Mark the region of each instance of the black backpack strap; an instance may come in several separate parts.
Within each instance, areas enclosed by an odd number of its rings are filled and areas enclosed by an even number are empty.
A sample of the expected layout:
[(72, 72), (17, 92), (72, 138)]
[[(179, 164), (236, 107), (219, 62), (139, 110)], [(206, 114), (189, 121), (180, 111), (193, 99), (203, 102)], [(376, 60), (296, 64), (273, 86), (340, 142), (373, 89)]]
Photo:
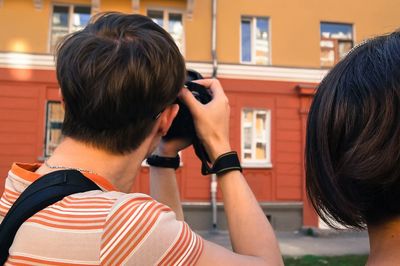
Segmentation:
[(78, 171), (74, 170), (60, 170), (44, 175), (27, 187), (15, 202), (6, 215), (0, 226), (0, 265), (3, 265), (7, 259), (9, 255), (8, 251), (14, 240), (16, 234), (20, 226), (28, 219), (36, 213), (45, 208), (59, 201), (65, 197), (72, 194), (93, 190), (101, 190), (97, 185)]

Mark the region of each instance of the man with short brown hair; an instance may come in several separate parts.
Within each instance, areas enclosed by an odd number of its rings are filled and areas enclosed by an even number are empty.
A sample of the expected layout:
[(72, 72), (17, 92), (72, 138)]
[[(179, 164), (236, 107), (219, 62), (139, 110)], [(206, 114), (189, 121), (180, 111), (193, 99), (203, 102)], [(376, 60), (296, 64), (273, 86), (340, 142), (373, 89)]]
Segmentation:
[(142, 161), (152, 153), (162, 160), (177, 158), (178, 152), (188, 146), (188, 141), (183, 139), (167, 141), (161, 140), (168, 131), (179, 109), (174, 102), (178, 95), (191, 111), (195, 123), (196, 131), (212, 162), (232, 153), (229, 141), (229, 103), (218, 80), (201, 80), (197, 82), (208, 88), (213, 99), (206, 105), (200, 104), (187, 89), (182, 89), (186, 73), (184, 61), (170, 35), (146, 16), (106, 13), (93, 18), (87, 27), (67, 37), (57, 49), (57, 74), (65, 107), (65, 118), (62, 130), (65, 138), (45, 164), (14, 164), (6, 181), (6, 188), (0, 202), (0, 215), (4, 216), (21, 193), (33, 182), (45, 174), (61, 169), (76, 169), (97, 184), (101, 189), (71, 195), (35, 214), (21, 226), (9, 251), (8, 264), (107, 265), (242, 265), (281, 265), (282, 260), (273, 231), (240, 171), (229, 169), (218, 175), (224, 196), (224, 200), (234, 252), (204, 240), (192, 231), (183, 219), (174, 169), (165, 165), (150, 165), (151, 193), (153, 197), (138, 193), (129, 193)]

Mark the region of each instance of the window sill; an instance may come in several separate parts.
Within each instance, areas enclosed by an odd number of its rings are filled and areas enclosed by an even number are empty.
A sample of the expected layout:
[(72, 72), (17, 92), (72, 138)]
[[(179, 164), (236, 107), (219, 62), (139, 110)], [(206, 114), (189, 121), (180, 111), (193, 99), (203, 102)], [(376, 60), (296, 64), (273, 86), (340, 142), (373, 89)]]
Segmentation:
[(240, 61), (241, 66), (242, 65), (257, 66), (272, 66), (272, 64), (270, 63), (265, 64), (261, 64), (254, 62), (248, 62)]
[(258, 168), (267, 169), (272, 169), (272, 167), (273, 167), (271, 162), (264, 163), (254, 162), (244, 162), (240, 165), (242, 165), (242, 168), (255, 168), (260, 169)]

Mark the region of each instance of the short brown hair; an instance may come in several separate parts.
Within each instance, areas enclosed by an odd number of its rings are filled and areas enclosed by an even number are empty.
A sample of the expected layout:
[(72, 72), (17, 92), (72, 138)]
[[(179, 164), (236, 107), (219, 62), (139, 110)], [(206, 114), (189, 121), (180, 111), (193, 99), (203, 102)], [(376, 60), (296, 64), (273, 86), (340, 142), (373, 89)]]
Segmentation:
[(309, 113), (307, 129), (306, 154), (306, 185), (308, 194), (317, 212), (324, 221), (334, 227), (333, 220), (348, 227), (362, 229), (367, 225), (380, 224), (400, 215), (400, 32), (395, 32), (388, 35), (380, 36), (367, 41), (353, 50), (330, 71), (319, 86)]
[(65, 105), (65, 117), (62, 129), (64, 135), (116, 154), (122, 154), (136, 149), (148, 135), (154, 125), (156, 115), (175, 100), (183, 85), (186, 73), (184, 60), (172, 37), (162, 28), (145, 16), (133, 14), (103, 13), (93, 18), (85, 28), (66, 37), (57, 48), (56, 72)]

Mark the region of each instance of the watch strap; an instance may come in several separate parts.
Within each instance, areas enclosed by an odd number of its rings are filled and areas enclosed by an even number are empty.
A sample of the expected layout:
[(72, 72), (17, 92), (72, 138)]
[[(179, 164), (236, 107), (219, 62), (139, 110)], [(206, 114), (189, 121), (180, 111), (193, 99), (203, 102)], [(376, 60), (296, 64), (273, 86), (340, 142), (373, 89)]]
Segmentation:
[(222, 154), (215, 161), (211, 169), (211, 172), (214, 173), (218, 175), (231, 171), (238, 170), (242, 172), (242, 168), (238, 157), (237, 152), (233, 151)]
[(176, 157), (166, 157), (155, 155), (151, 155), (147, 158), (146, 162), (151, 166), (166, 168), (171, 168), (176, 169), (179, 167), (180, 163), (180, 158), (178, 154)]

